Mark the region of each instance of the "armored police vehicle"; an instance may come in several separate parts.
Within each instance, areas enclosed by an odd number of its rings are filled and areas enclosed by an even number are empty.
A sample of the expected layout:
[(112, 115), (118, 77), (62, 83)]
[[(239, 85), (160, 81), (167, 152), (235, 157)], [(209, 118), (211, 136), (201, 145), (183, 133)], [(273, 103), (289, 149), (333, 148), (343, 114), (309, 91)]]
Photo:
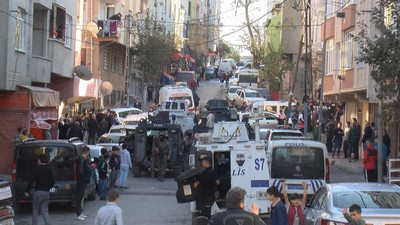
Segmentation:
[[(256, 132), (256, 141), (250, 141), (245, 124), (241, 122), (236, 121), (234, 122), (223, 122), (215, 124), (212, 134), (208, 133), (199, 134), (199, 139), (196, 145), (197, 151), (192, 153), (189, 157), (189, 163), (192, 167), (196, 167), (201, 173), (199, 159), (206, 157), (211, 159), (216, 176), (220, 183), (217, 187), (218, 191), (218, 195), (216, 202), (218, 207), (213, 207), (212, 213), (220, 211), (225, 205), (225, 195), (230, 188), (237, 186), (245, 189), (247, 193), (245, 200), (245, 210), (250, 210), (252, 202), (256, 202), (260, 208), (260, 214), (267, 215), (271, 211), (270, 203), (266, 197), (266, 190), (271, 186), (265, 151), (265, 142), (259, 138), (259, 132)], [(194, 172), (192, 177), (188, 176), (176, 178), (178, 184), (177, 199), (178, 203), (191, 202), (191, 210), (194, 217), (198, 212), (199, 208), (194, 201), (199, 197), (196, 193), (196, 189), (193, 185), (198, 174)]]
[[(169, 172), (173, 172), (175, 176), (179, 175), (182, 170), (182, 162), (183, 140), (183, 133), (180, 125), (176, 124), (167, 123), (162, 120), (153, 119), (152, 121), (148, 121), (144, 120), (139, 123), (134, 134), (131, 134), (130, 138), (134, 138), (133, 142), (131, 141), (127, 143), (133, 143), (133, 172), (135, 177), (140, 177), (143, 170), (144, 171), (148, 171), (151, 166), (151, 158), (153, 143), (153, 139), (158, 137), (160, 132), (164, 132), (166, 136), (167, 140), (169, 144), (169, 155), (170, 159), (167, 167)], [(168, 115), (165, 117), (168, 118)]]
[(269, 166), (269, 171), (271, 175), (271, 181), (272, 185), (277, 186), (280, 191), (282, 191), (281, 181), (285, 180), (288, 194), (301, 193), (303, 189), (302, 182), (307, 182), (307, 195), (308, 199), (322, 186), (326, 183), (329, 183), (329, 158), (325, 144), (302, 137), (283, 137), (275, 137), (275, 139), (269, 142), (267, 149), (267, 158)]

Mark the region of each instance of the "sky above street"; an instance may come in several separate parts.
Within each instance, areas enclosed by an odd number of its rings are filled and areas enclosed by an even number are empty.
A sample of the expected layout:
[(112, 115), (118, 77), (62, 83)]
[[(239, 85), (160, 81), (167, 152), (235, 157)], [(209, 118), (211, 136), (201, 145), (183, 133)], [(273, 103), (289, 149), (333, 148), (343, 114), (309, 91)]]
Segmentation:
[[(241, 55), (251, 55), (249, 51), (244, 49), (244, 41), (239, 37), (244, 34), (244, 31), (247, 31), (247, 28), (241, 29), (245, 21), (245, 14), (243, 8), (236, 8), (235, 4), (235, 0), (222, 0), (221, 5), (221, 15), (220, 13), (222, 28), (221, 26), (220, 35), (222, 39), (226, 41), (239, 50)], [(253, 3), (249, 10), (250, 20), (254, 21), (255, 20), (260, 19), (257, 23), (258, 25), (262, 25), (266, 20), (268, 15), (263, 17), (264, 18), (259, 19), (268, 12), (266, 1), (259, 0)]]

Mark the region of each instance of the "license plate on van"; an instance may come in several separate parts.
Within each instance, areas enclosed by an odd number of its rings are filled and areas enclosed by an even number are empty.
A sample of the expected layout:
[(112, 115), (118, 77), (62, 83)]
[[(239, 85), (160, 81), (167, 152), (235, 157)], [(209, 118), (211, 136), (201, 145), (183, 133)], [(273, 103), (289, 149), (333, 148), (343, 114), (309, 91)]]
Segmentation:
[(287, 185), (287, 189), (298, 190), (303, 190), (303, 188), (302, 184), (287, 184), (286, 187)]
[(52, 187), (49, 192), (52, 193), (57, 193), (57, 188), (56, 187)]
[(12, 198), (12, 194), (11, 187), (9, 186), (1, 188), (0, 189), (0, 201), (3, 200)]

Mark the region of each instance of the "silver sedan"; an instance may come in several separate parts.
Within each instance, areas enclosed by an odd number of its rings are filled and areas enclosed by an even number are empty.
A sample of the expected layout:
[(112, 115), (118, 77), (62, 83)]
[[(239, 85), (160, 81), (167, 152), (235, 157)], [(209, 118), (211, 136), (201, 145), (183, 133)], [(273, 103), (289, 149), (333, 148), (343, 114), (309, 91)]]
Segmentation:
[(342, 208), (349, 208), (351, 205), (356, 204), (362, 208), (362, 217), (368, 225), (396, 225), (400, 224), (400, 187), (396, 185), (392, 184), (362, 183), (339, 183), (335, 184), (326, 184), (317, 191), (304, 211), (305, 223), (307, 225), (343, 225), (348, 224), (342, 213)]

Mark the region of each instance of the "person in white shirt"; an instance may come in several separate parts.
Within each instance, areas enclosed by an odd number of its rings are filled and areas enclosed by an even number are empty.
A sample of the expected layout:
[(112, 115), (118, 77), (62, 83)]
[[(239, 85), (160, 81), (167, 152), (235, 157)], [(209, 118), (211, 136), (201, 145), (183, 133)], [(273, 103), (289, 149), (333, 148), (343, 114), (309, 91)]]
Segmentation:
[(346, 124), (346, 126), (344, 130), (343, 144), (344, 158), (347, 158), (348, 156), (349, 145), (348, 141), (350, 129), (351, 128), (351, 124), (350, 121), (347, 121)]
[(119, 199), (119, 195), (116, 191), (112, 190), (111, 189), (108, 193), (108, 201), (106, 205), (100, 208), (96, 216), (94, 225), (123, 225), (122, 211), (120, 207), (117, 204)]
[(120, 171), (119, 184), (119, 188), (128, 189), (126, 182), (129, 171), (132, 167), (132, 164), (130, 152), (127, 149), (127, 144), (124, 143), (122, 146), (123, 150), (121, 151), (120, 152)]

